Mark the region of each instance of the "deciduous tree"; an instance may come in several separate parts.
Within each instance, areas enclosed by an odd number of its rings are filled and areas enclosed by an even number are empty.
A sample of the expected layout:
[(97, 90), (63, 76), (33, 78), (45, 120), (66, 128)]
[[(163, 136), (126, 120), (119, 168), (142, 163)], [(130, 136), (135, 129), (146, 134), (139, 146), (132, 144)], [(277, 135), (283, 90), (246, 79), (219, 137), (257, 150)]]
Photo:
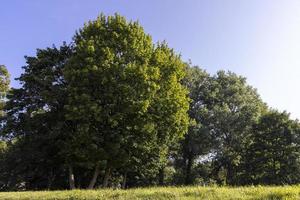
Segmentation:
[[(188, 106), (187, 90), (179, 83), (184, 76), (185, 65), (175, 53), (164, 44), (153, 45), (150, 35), (145, 34), (142, 27), (136, 22), (128, 22), (122, 17), (118, 15), (106, 17), (101, 15), (94, 21), (89, 22), (74, 36), (75, 46), (75, 52), (67, 66), (64, 72), (68, 85), (68, 105), (64, 106), (67, 111), (67, 118), (76, 124), (76, 132), (70, 140), (70, 153), (85, 152), (85, 157), (94, 162), (96, 172), (98, 162), (105, 162), (105, 172), (102, 183), (103, 187), (107, 187), (112, 170), (120, 167), (133, 160), (139, 159), (143, 155), (143, 151), (148, 152), (154, 151), (153, 154), (162, 155), (169, 143), (176, 140), (186, 132), (188, 121), (188, 117), (186, 113)], [(94, 184), (89, 186), (92, 188)]]
[(300, 127), (298, 121), (291, 120), (289, 114), (285, 112), (280, 112), (275, 110), (271, 110), (261, 117), (258, 123), (254, 127), (252, 137), (252, 141), (248, 148), (247, 155), (245, 158), (245, 171), (244, 176), (245, 184), (264, 184), (271, 185), (295, 184), (300, 181), (300, 163), (299, 159), (300, 153)]

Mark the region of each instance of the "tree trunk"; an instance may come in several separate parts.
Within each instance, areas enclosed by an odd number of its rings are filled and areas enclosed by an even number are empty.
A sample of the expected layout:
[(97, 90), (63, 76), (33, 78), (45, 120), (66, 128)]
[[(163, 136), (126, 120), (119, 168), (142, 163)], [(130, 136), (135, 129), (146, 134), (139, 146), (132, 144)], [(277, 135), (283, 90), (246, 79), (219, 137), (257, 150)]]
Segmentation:
[(70, 164), (69, 166), (69, 186), (71, 190), (75, 189), (75, 179), (73, 171), (73, 168)]
[(48, 180), (47, 189), (50, 190), (52, 186), (52, 184), (56, 176), (53, 172), (53, 168), (51, 168), (50, 175), (48, 176)]
[(164, 170), (164, 165), (159, 171), (159, 185), (163, 186), (164, 184), (164, 179), (165, 175)]
[(125, 172), (123, 178), (122, 184), (121, 188), (124, 189), (126, 188), (127, 174), (127, 172)]
[(105, 188), (108, 187), (109, 180), (110, 178), (111, 169), (108, 165), (105, 170), (105, 174), (103, 180), (103, 184), (101, 185)]
[(230, 160), (227, 164), (227, 169), (226, 180), (226, 184), (232, 185), (233, 183), (233, 174), (234, 176), (233, 171), (233, 167), (231, 163), (230, 164)]
[(191, 173), (194, 160), (193, 156), (189, 155), (187, 159), (186, 169), (185, 180), (185, 184), (188, 185), (192, 184)]
[(216, 162), (213, 162), (212, 170), (209, 176), (216, 180), (217, 184), (220, 185), (222, 184), (222, 181), (219, 175), (219, 173), (221, 169), (222, 166), (221, 163), (214, 161)]
[(95, 185), (100, 172), (100, 167), (99, 163), (97, 164), (96, 165), (95, 170), (92, 178), (89, 184), (88, 189), (93, 189)]

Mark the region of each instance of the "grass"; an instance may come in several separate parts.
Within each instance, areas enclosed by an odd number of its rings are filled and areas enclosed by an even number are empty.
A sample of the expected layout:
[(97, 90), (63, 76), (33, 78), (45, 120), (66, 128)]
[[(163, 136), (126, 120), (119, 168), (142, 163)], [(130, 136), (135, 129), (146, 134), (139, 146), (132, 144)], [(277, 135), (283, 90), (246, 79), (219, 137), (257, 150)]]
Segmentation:
[(257, 187), (186, 187), (165, 187), (143, 188), (124, 190), (101, 189), (99, 190), (85, 190), (63, 191), (50, 191), (28, 192), (0, 192), (0, 200), (78, 200), (150, 200), (192, 200), (196, 199), (203, 200), (300, 200), (300, 186), (269, 187), (262, 187)]

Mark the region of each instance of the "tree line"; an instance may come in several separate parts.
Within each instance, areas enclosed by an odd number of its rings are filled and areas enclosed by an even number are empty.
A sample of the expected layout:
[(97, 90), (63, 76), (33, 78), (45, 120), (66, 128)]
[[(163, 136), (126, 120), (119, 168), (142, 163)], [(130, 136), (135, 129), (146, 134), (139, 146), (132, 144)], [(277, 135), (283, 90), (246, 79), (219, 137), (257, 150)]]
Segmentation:
[(268, 107), (261, 99), (255, 88), (247, 84), (246, 79), (232, 72), (219, 71), (214, 76), (198, 67), (182, 61), (181, 57), (164, 42), (154, 44), (150, 35), (146, 34), (139, 24), (117, 15), (107, 17), (101, 14), (95, 21), (90, 21), (77, 31), (70, 44), (63, 43), (59, 48), (55, 46), (44, 49), (38, 49), (35, 56), (28, 56), (21, 76), (17, 79), (20, 83), (20, 88), (9, 88), (9, 74), (4, 65), (0, 67), (0, 86), (1, 94), (6, 94), (0, 103), (1, 115), (0, 158), (0, 190), (29, 190), (78, 188), (119, 187), (124, 188), (157, 185), (217, 185), (295, 184), (300, 182), (300, 126), (298, 121), (290, 119), (289, 114)]

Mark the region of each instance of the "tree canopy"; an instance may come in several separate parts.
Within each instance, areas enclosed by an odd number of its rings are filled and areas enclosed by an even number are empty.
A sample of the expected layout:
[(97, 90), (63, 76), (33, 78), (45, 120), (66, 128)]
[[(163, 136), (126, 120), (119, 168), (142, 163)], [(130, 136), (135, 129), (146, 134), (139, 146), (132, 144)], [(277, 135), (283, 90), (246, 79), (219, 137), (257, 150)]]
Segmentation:
[(263, 102), (255, 88), (249, 85), (245, 78), (229, 71), (220, 71), (212, 75), (200, 68), (184, 62), (180, 56), (165, 42), (154, 43), (138, 22), (128, 21), (118, 14), (106, 17), (102, 13), (97, 19), (88, 22), (76, 32), (70, 44), (63, 43), (59, 48), (55, 46), (37, 50), (35, 56), (25, 56), (26, 64), (18, 80), (20, 84), (20, 88), (9, 88), (10, 80), (8, 71), (4, 66), (0, 65), (0, 90), (2, 97), (0, 105), (1, 114), (0, 157), (0, 190), (24, 190), (109, 187), (134, 187), (154, 185), (174, 185), (209, 184), (232, 185), (267, 184), (298, 184), (300, 180), (300, 158), (299, 121), (291, 119), (287, 112), (281, 112), (270, 108)]

